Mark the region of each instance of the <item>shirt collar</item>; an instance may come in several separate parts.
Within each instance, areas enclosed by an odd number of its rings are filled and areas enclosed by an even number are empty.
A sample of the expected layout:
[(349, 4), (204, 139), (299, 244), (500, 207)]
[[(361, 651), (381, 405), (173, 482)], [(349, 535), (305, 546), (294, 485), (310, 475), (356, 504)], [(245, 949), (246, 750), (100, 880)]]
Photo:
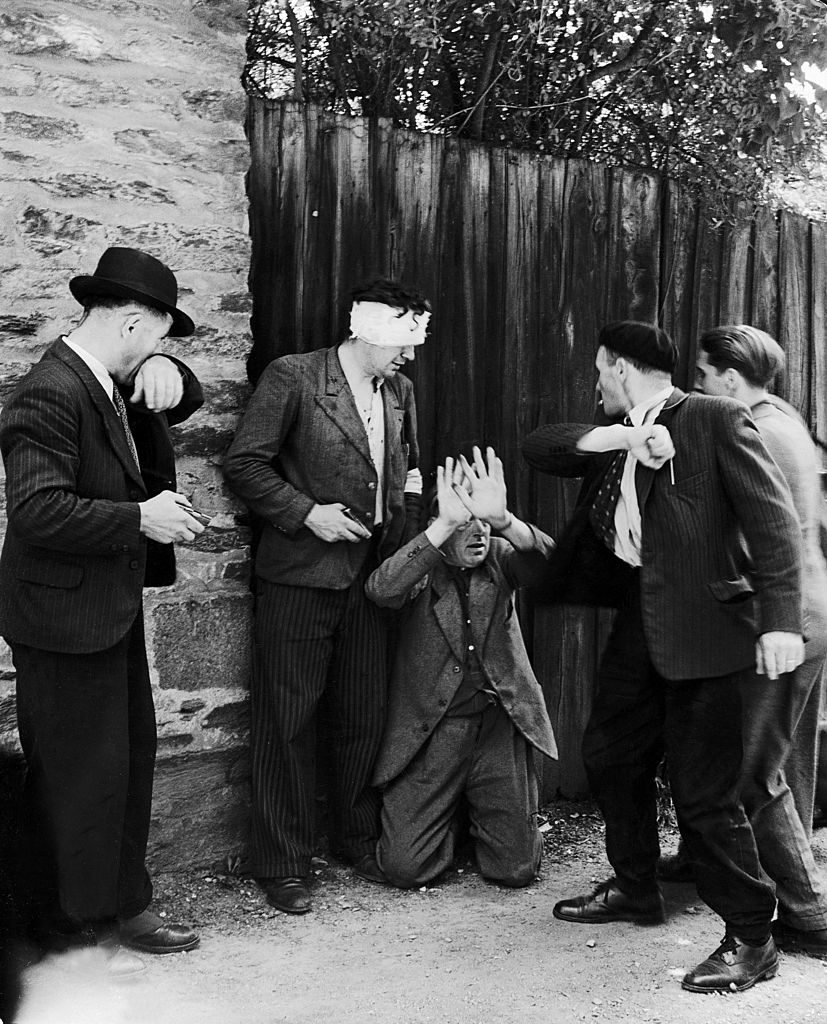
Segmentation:
[(673, 387), (671, 384), (635, 406), (626, 413), (633, 426), (639, 426), (648, 421), (655, 419), (662, 409), (673, 391)]
[(104, 389), (110, 400), (113, 400), (114, 388), (113, 379), (104, 365), (92, 354), (76, 343), (63, 336), (62, 340), (88, 367)]

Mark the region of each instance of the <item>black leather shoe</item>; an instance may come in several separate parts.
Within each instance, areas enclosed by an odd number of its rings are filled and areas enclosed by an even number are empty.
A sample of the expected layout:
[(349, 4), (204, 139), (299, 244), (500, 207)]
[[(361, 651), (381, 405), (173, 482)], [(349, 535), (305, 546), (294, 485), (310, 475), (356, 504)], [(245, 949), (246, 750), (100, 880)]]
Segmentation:
[(771, 936), (762, 946), (748, 946), (735, 936), (726, 935), (720, 946), (705, 960), (685, 975), (682, 981), (682, 988), (689, 991), (704, 993), (714, 992), (743, 991), (753, 986), (756, 982), (774, 977), (778, 970), (778, 960), (777, 949)]
[(275, 908), (285, 913), (294, 914), (305, 914), (311, 909), (311, 898), (306, 882), (300, 877), (289, 876), (287, 877), (273, 877), (262, 881), (262, 886), (266, 894), (267, 902)]
[(777, 948), (785, 952), (805, 954), (823, 960), (827, 960), (827, 928), (812, 930), (804, 930), (795, 928), (779, 921), (773, 923), (773, 935)]
[(190, 928), (180, 924), (168, 923), (148, 910), (134, 917), (120, 922), (120, 940), (122, 944), (140, 952), (154, 954), (169, 954), (189, 951), (196, 948), (200, 941), (199, 936)]
[(365, 880), (378, 884), (387, 885), (388, 881), (378, 864), (373, 854), (366, 854), (355, 862), (353, 866), (354, 873), (359, 877)]
[(695, 879), (694, 867), (691, 860), (679, 850), (676, 854), (663, 855), (659, 858), (657, 866), (657, 878), (669, 883), (694, 883)]
[(645, 925), (661, 924), (666, 920), (665, 908), (662, 895), (658, 889), (651, 894), (643, 897), (634, 897), (627, 894), (618, 887), (616, 880), (612, 878), (603, 883), (590, 895), (581, 896), (559, 902), (553, 907), (553, 915), (557, 918), (566, 921), (589, 924), (598, 924), (624, 921)]

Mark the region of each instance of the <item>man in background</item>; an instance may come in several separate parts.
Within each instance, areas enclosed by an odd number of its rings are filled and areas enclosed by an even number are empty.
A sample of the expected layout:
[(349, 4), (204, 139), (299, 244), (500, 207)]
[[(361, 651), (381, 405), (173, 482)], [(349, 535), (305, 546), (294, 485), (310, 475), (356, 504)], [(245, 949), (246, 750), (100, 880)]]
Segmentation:
[[(767, 390), (786, 362), (782, 348), (767, 333), (745, 324), (713, 328), (700, 338), (695, 388), (703, 394), (723, 396), (745, 402), (768, 449), (785, 477), (798, 514), (803, 563), (805, 659), (794, 671), (774, 680), (754, 674), (744, 680), (744, 757), (742, 773), (742, 799), (754, 832), (762, 865), (775, 883), (779, 906), (774, 932), (778, 947), (827, 959), (827, 880), (814, 859), (810, 844), (813, 814), (825, 661), (827, 654), (827, 568), (820, 548), (821, 488), (818, 456), (802, 418), (791, 406)], [(668, 880), (676, 865), (666, 858), (658, 873)]]

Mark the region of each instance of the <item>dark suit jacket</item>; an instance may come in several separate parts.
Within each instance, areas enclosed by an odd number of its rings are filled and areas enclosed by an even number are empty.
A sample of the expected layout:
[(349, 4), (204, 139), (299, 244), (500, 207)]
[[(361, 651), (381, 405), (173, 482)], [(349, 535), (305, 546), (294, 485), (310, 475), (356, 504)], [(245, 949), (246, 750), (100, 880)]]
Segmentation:
[[(314, 504), (344, 503), (368, 524), (373, 520), (377, 477), (370, 455), (367, 436), (338, 358), (336, 347), (307, 353), (285, 356), (270, 363), (264, 372), (224, 459), (224, 475), (230, 487), (264, 522), (256, 559), (256, 574), (270, 582), (342, 590), (353, 582), (364, 563), (370, 542), (324, 543), (302, 524)], [(409, 531), (418, 531), (419, 499), (406, 500), (403, 493), (406, 475), (418, 462), (415, 407), (411, 381), (398, 374), (382, 386), (385, 423), (384, 507), (380, 552), (382, 557), (396, 550)]]
[[(667, 679), (706, 678), (733, 672), (753, 664), (756, 636), (771, 630), (802, 632), (800, 529), (787, 484), (767, 450), (745, 404), (729, 399), (683, 393), (675, 388), (657, 421), (669, 428), (676, 451), (673, 461), (657, 471), (638, 465), (636, 482), (643, 523), (640, 581), (643, 620), (650, 655), (657, 671)], [(589, 524), (589, 511), (611, 454), (585, 455), (574, 451), (578, 439), (593, 428), (589, 423), (539, 427), (523, 444), (523, 453), (533, 467), (559, 475), (585, 476), (574, 515), (555, 552), (545, 590), (549, 600), (615, 604), (630, 578), (630, 570), (607, 550), (603, 554)], [(608, 600), (601, 601), (601, 587)]]
[[(443, 557), (423, 533), (413, 539), (373, 572), (366, 585), (367, 595), (380, 606), (404, 609), (390, 686), (387, 726), (374, 773), (374, 785), (385, 785), (408, 765), (445, 714), (460, 683), (465, 655), (463, 611), (458, 592), (446, 569)], [(504, 708), (526, 740), (550, 758), (558, 754), (542, 691), (531, 668), (515, 610), (514, 589), (542, 578), (553, 543), (547, 535), (535, 529), (536, 551), (518, 553), (505, 539), (493, 538), (487, 560), (473, 571), (469, 590), (473, 636), (487, 680), (498, 692)], [(408, 603), (412, 588), (425, 578), (425, 587)]]
[[(0, 634), (8, 641), (56, 652), (86, 653), (110, 648), (127, 632), (139, 611), (147, 561), (147, 543), (140, 531), (139, 503), (152, 494), (132, 458), (121, 423), (110, 399), (85, 363), (60, 340), (49, 348), (11, 394), (0, 417), (0, 445), (5, 463), (8, 524), (0, 562)], [(147, 458), (150, 439), (164, 479), (171, 479), (172, 454), (164, 414), (148, 414), (141, 443)], [(191, 377), (188, 407), (200, 404), (194, 394), (201, 391)]]

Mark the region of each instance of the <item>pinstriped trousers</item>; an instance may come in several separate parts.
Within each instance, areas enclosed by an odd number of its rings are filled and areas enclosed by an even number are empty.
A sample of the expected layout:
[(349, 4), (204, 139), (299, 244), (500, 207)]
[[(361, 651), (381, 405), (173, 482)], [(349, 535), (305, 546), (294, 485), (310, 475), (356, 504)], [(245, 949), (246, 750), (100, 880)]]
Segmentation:
[(259, 878), (308, 875), (314, 845), (317, 718), (321, 706), (330, 729), (330, 781), (331, 847), (350, 861), (373, 852), (379, 833), (379, 799), (369, 781), (385, 724), (387, 697), (386, 632), (384, 614), (364, 595), (364, 583), (373, 565), (371, 559), (350, 587), (340, 590), (282, 585), (258, 579), (254, 634), (253, 672), (251, 685), (252, 827), (253, 873)]

